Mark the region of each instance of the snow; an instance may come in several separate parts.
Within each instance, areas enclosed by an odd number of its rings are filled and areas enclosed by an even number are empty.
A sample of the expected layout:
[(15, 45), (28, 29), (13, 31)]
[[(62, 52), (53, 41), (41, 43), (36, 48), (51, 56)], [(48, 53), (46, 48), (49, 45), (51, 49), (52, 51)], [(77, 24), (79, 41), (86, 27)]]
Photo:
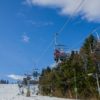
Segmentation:
[[(17, 85), (18, 84), (10, 84), (8, 85), (0, 84), (0, 100), (70, 100), (72, 99), (67, 99), (52, 97), (46, 96), (34, 95), (36, 94), (32, 95), (30, 96), (32, 97), (27, 97), (24, 95), (19, 95), (19, 89)], [(36, 86), (34, 87), (36, 88)], [(37, 90), (38, 89), (36, 89), (36, 90)]]

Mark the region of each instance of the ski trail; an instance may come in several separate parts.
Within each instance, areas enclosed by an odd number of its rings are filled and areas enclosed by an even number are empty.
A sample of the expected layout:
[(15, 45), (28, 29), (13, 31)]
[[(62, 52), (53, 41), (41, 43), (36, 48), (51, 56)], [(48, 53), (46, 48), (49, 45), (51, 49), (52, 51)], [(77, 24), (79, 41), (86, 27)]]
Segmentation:
[[(70, 99), (57, 98), (55, 97), (43, 96), (32, 94), (31, 93), (31, 97), (26, 97), (25, 93), (24, 95), (19, 95), (19, 90), (17, 85), (11, 85), (13, 84), (9, 85), (1, 85), (0, 83), (0, 100), (72, 100)], [(37, 92), (36, 90), (35, 92)], [(35, 87), (36, 87), (36, 86), (35, 85)], [(37, 90), (38, 90), (38, 89), (37, 88)]]

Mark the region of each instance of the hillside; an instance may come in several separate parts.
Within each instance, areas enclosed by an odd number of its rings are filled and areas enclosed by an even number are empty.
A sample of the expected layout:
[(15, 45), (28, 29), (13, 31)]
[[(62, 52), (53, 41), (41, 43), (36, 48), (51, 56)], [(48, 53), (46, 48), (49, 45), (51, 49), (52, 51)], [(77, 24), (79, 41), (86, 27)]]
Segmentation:
[[(22, 96), (22, 95), (18, 95), (19, 94), (19, 90), (18, 88), (17, 85), (14, 84), (14, 85), (0, 85), (0, 100), (67, 100), (67, 99), (62, 99), (63, 98), (47, 97), (47, 96), (37, 96), (37, 95), (32, 95), (31, 97), (27, 97), (25, 96), (24, 95)], [(69, 100), (69, 99), (68, 99)]]

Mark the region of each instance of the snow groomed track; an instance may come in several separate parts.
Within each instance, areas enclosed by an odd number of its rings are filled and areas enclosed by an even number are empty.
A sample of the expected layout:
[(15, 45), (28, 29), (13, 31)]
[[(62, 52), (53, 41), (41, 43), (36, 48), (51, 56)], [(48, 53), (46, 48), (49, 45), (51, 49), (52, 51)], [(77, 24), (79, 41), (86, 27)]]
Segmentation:
[(13, 84), (6, 85), (0, 84), (0, 100), (72, 100), (70, 99), (65, 99), (53, 97), (43, 96), (35, 95), (30, 96), (32, 97), (27, 97), (24, 95), (19, 95), (19, 90), (17, 85), (15, 84), (11, 85)]

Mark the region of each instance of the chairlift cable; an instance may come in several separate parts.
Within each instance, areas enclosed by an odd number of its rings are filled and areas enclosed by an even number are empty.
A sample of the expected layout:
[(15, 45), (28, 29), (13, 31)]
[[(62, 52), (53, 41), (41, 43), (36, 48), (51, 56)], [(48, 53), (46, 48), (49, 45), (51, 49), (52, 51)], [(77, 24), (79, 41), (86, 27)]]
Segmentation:
[[(57, 34), (56, 32), (56, 35), (60, 34), (64, 29), (66, 25), (70, 22), (72, 18), (72, 15), (74, 15), (81, 7), (83, 3), (85, 0), (82, 0), (78, 7), (73, 11), (73, 14), (72, 14), (70, 18), (69, 16), (69, 18), (64, 24), (58, 32)], [(54, 44), (57, 44), (57, 41), (55, 37), (55, 41), (53, 39), (44, 51), (40, 56), (40, 57), (37, 62), (38, 63), (46, 53), (50, 47), (51, 47), (54, 42), (56, 43)]]
[[(85, 0), (82, 0), (78, 6), (73, 12), (71, 16), (66, 20), (68, 21), (65, 21), (65, 22), (61, 28), (56, 34), (55, 32), (55, 46), (58, 44), (57, 41), (57, 37), (60, 33), (61, 35), (61, 33), (67, 25), (71, 20), (73, 15), (78, 11), (79, 11), (82, 5), (84, 4)], [(55, 48), (56, 48), (57, 47), (55, 47)]]
[(68, 18), (66, 22), (65, 20), (65, 22), (61, 28), (58, 32), (58, 34), (62, 34), (61, 33), (69, 22), (71, 21), (74, 14), (79, 10), (80, 10), (80, 9), (82, 5), (83, 3), (84, 5), (85, 0), (82, 0), (79, 5), (73, 12), (69, 18)]
[(97, 31), (96, 30), (100, 28), (100, 26), (96, 28), (89, 32), (86, 37), (83, 38), (76, 44), (70, 49), (73, 49), (84, 41), (85, 38), (86, 38), (93, 33)]

